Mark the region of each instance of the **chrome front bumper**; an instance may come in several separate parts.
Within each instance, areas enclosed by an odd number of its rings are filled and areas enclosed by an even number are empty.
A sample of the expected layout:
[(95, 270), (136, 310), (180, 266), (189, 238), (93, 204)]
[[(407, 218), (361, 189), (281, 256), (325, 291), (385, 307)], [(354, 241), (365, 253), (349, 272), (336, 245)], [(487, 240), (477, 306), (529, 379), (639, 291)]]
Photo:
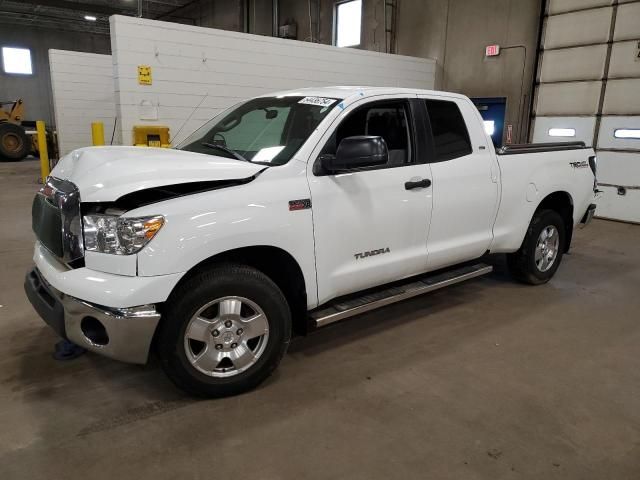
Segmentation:
[(64, 294), (49, 284), (35, 267), (27, 274), (24, 285), (27, 296), (37, 312), (59, 335), (78, 345), (105, 356), (125, 362), (143, 364), (147, 361), (152, 339), (161, 316), (156, 310), (154, 304), (128, 308), (112, 308), (96, 305)]

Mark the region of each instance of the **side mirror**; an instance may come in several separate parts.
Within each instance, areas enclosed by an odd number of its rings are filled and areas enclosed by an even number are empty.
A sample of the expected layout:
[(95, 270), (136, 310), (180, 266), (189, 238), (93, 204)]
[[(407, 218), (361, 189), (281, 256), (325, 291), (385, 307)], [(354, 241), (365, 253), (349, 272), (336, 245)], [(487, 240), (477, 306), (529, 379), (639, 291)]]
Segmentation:
[(343, 139), (339, 145), (335, 156), (331, 155), (324, 155), (320, 158), (323, 170), (329, 173), (355, 170), (370, 167), (383, 165), (387, 163), (389, 158), (387, 145), (384, 139), (378, 136), (351, 136)]

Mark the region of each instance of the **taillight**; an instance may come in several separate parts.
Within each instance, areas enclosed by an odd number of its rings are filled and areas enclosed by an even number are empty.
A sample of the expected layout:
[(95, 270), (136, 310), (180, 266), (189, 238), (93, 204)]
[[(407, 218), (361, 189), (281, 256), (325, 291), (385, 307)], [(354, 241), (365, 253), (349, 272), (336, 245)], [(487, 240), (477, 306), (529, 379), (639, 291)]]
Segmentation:
[(597, 178), (597, 157), (595, 156), (590, 156), (588, 160), (591, 171), (592, 170), (594, 177), (594, 187), (593, 185), (594, 192), (597, 192), (597, 185), (598, 187)]
[(595, 177), (597, 174), (597, 160), (596, 156), (593, 156), (589, 157), (589, 165)]

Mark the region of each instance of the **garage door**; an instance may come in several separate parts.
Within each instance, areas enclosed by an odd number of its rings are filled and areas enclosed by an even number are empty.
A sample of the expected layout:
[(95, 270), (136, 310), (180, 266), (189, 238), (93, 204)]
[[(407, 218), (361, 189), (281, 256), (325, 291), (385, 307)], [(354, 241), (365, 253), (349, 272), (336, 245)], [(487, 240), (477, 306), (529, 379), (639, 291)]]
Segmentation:
[(580, 140), (596, 148), (598, 155), (600, 188), (603, 192), (598, 207), (598, 216), (640, 223), (640, 0), (548, 0), (542, 35), (534, 110), (533, 142), (550, 142)]

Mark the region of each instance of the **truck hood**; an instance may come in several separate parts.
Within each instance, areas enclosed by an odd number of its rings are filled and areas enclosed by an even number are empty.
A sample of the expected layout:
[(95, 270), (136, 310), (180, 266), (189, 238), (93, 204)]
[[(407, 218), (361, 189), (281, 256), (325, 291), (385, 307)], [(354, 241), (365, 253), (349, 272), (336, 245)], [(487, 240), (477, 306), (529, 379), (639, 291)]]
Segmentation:
[(51, 173), (54, 177), (71, 181), (78, 187), (83, 202), (105, 202), (114, 201), (126, 194), (150, 188), (199, 182), (231, 181), (250, 178), (266, 168), (266, 166), (217, 156), (163, 148), (131, 147), (118, 147), (110, 146), (81, 148), (72, 152), (61, 159)]

